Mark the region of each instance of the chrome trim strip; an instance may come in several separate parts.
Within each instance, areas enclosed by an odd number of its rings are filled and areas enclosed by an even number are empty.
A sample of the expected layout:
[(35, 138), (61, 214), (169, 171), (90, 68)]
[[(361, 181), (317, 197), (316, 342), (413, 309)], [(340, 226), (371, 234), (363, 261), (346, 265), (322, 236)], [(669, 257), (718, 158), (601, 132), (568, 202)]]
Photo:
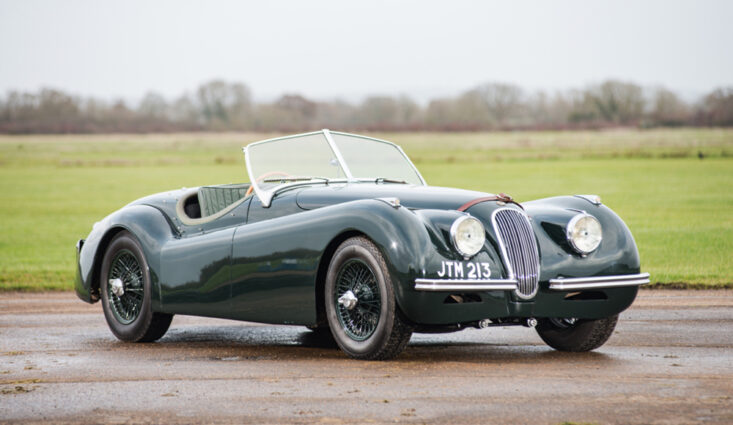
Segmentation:
[(614, 287), (633, 286), (643, 285), (650, 283), (649, 273), (644, 273), (640, 274), (619, 275), (605, 276), (588, 277), (572, 278), (562, 278), (550, 279), (550, 289), (560, 291), (584, 289), (594, 289)]
[[(401, 146), (391, 143), (391, 144), (395, 146), (411, 166), (424, 186), (427, 186), (427, 183), (417, 168), (411, 160), (404, 151)], [(378, 140), (380, 139), (376, 139), (374, 140)]]
[(348, 181), (353, 181), (355, 180), (339, 149), (336, 144), (331, 135), (330, 131), (327, 129), (323, 129), (322, 131), (326, 139), (342, 168), (347, 177)]
[(573, 196), (579, 198), (583, 199), (596, 206), (598, 206), (603, 205), (601, 201), (600, 196), (596, 195), (577, 195), (577, 194)]
[(436, 292), (449, 291), (477, 291), (500, 290), (515, 290), (517, 287), (517, 281), (513, 279), (493, 279), (473, 280), (451, 279), (435, 279), (419, 278), (415, 280), (415, 290)]

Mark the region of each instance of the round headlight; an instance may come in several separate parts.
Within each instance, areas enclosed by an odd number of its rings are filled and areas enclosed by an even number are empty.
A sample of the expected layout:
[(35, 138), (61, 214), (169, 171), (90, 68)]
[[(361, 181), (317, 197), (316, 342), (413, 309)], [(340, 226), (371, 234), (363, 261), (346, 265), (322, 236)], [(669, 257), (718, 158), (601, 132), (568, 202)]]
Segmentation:
[(485, 243), (485, 230), (481, 222), (475, 218), (470, 216), (462, 216), (455, 221), (451, 227), (450, 232), (452, 241), (454, 246), (459, 253), (465, 257), (470, 257), (478, 253)]
[(568, 224), (567, 229), (567, 237), (568, 241), (575, 250), (582, 254), (587, 254), (594, 251), (599, 245), (602, 239), (602, 228), (600, 222), (593, 216), (586, 214), (580, 214), (573, 217)]

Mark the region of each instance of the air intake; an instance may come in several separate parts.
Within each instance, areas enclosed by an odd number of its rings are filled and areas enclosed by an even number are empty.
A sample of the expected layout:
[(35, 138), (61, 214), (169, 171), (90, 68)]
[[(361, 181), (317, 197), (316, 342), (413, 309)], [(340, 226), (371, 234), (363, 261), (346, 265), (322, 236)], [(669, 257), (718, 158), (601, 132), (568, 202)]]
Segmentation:
[(492, 221), (499, 243), (504, 263), (511, 279), (516, 279), (518, 283), (516, 293), (520, 298), (527, 299), (534, 297), (538, 291), (539, 273), (539, 258), (538, 249), (534, 233), (527, 217), (524, 213), (518, 210), (506, 208), (502, 208), (495, 211), (492, 216)]

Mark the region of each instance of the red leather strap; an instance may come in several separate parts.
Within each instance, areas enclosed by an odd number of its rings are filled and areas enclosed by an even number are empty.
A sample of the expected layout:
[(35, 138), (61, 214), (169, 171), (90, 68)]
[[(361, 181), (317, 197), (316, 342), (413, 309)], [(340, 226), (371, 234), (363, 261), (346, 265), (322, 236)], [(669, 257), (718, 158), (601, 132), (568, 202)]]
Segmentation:
[(498, 195), (487, 197), (483, 197), (474, 199), (460, 206), (457, 210), (462, 212), (477, 204), (489, 201), (498, 201), (508, 203), (512, 203), (518, 206), (523, 209), (523, 208), (520, 204), (513, 200), (511, 196), (504, 193), (501, 193)]

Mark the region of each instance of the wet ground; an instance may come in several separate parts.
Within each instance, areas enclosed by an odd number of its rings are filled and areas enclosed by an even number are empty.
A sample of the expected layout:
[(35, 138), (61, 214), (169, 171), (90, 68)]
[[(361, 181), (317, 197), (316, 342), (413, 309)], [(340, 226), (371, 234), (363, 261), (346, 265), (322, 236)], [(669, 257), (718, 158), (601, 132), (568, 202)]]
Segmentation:
[(156, 344), (127, 344), (116, 341), (105, 324), (100, 304), (86, 305), (70, 293), (34, 294), (0, 294), (0, 422), (27, 423), (369, 423), (540, 423), (648, 424), (733, 423), (733, 291), (643, 291), (631, 309), (622, 314), (617, 330), (607, 344), (595, 352), (578, 354), (556, 352), (545, 346), (533, 330), (519, 327), (472, 330), (442, 335), (415, 335), (404, 353), (392, 362), (351, 361), (327, 341), (320, 340), (304, 328), (177, 316), (168, 334)]

